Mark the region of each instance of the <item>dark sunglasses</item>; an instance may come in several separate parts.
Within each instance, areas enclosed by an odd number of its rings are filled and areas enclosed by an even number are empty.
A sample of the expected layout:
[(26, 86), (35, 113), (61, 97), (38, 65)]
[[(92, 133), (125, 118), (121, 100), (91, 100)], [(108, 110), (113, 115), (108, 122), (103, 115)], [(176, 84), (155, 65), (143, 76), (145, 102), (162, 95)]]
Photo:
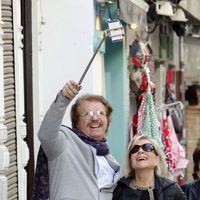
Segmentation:
[(154, 151), (156, 153), (154, 146), (150, 143), (146, 143), (142, 145), (135, 145), (130, 149), (129, 154), (131, 154), (129, 155), (134, 154), (138, 152), (141, 147), (142, 149), (142, 150), (146, 152), (150, 152)]

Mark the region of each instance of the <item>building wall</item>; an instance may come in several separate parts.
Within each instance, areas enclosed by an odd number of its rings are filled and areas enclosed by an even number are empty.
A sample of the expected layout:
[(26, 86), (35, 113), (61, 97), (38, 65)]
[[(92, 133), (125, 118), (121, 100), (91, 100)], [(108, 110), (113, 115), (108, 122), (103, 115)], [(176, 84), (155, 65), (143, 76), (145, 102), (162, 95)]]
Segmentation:
[[(56, 96), (57, 93), (68, 80), (74, 80), (78, 82), (93, 53), (93, 36), (95, 28), (95, 6), (93, 0), (79, 1), (70, 1), (60, 0), (59, 2), (50, 0), (50, 1), (45, 0), (43, 1), (34, 1), (32, 6), (33, 14), (33, 68), (34, 116), (35, 148), (36, 154), (39, 144), (37, 136), (37, 132), (44, 114)], [(102, 85), (100, 75), (97, 79), (94, 74), (102, 73), (101, 70), (102, 55), (100, 53), (94, 61), (85, 78), (82, 84), (83, 88), (80, 93), (80, 94), (88, 92), (102, 93), (103, 91), (99, 89)], [(70, 121), (68, 115), (68, 109), (63, 123), (70, 125)]]
[(0, 16), (0, 55), (1, 59), (0, 74), (1, 79), (0, 81), (1, 91), (0, 106), (0, 152), (1, 164), (0, 169), (1, 173), (0, 180), (0, 199), (15, 199), (26, 200), (26, 189), (27, 174), (25, 168), (29, 159), (29, 153), (27, 144), (24, 140), (26, 137), (26, 124), (24, 121), (24, 92), (23, 49), (23, 38), (21, 22), (21, 1), (13, 1), (7, 0), (0, 2), (0, 11), (2, 18)]
[(193, 106), (189, 106), (189, 104), (186, 108), (185, 117), (186, 139), (187, 141), (186, 145), (187, 157), (189, 159), (189, 163), (186, 172), (186, 181), (192, 181), (193, 179), (192, 175), (193, 171), (193, 157), (192, 157), (194, 149), (197, 147), (198, 142), (200, 138), (200, 105)]
[(184, 61), (185, 77), (187, 81), (186, 83), (187, 85), (191, 85), (195, 83), (199, 83), (200, 84), (200, 47), (200, 42), (198, 38), (185, 37), (184, 40)]
[(113, 43), (109, 40), (107, 40), (106, 49), (105, 61), (106, 83), (107, 88), (106, 91), (106, 95), (111, 104), (113, 108), (112, 121), (111, 126), (109, 130), (109, 139), (108, 141), (110, 145), (112, 153), (121, 165), (123, 166), (125, 161), (125, 155), (127, 147), (128, 141), (128, 124), (129, 102), (129, 81), (127, 61), (128, 56), (126, 51), (125, 44), (125, 38), (124, 41), (117, 43)]

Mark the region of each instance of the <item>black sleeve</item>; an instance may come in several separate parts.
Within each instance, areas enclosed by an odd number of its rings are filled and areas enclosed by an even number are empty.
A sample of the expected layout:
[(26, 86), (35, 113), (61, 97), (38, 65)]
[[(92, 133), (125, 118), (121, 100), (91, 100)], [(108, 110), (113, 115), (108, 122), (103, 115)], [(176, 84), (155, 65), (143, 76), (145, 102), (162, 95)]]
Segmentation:
[(187, 200), (186, 195), (183, 191), (181, 187), (177, 184), (176, 183), (177, 189), (175, 190), (177, 190), (176, 194), (176, 198), (174, 199), (179, 200)]
[(118, 200), (118, 198), (119, 194), (117, 193), (119, 193), (118, 190), (118, 185), (117, 185), (113, 192), (113, 199), (111, 200)]
[(190, 184), (185, 184), (180, 186), (183, 191), (189, 200), (189, 198)]

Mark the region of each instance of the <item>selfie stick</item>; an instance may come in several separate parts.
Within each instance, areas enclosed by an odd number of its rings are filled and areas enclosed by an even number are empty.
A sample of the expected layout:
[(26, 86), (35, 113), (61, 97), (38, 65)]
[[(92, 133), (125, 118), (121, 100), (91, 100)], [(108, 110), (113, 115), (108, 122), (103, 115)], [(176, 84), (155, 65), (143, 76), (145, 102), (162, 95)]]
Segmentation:
[(97, 48), (94, 53), (85, 69), (78, 83), (78, 85), (81, 85), (82, 82), (93, 61), (99, 49), (106, 38), (106, 37), (110, 37), (112, 40), (112, 42), (117, 42), (122, 41), (124, 35), (124, 31), (123, 27), (118, 19), (114, 19), (116, 20), (107, 20), (106, 22), (108, 23), (109, 29), (105, 30), (103, 36), (103, 37)]

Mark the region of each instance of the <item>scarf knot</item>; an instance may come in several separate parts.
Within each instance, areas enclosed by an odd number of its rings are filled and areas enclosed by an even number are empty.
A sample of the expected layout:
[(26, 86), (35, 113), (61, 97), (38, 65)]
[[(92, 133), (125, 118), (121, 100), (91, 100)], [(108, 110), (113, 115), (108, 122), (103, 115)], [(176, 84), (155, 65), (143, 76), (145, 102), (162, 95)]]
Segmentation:
[(98, 141), (88, 136), (83, 133), (78, 129), (76, 128), (72, 128), (74, 129), (71, 129), (79, 138), (87, 144), (91, 145), (93, 147), (97, 150), (97, 155), (104, 156), (108, 154), (109, 154), (109, 148), (106, 142), (107, 142), (106, 138), (104, 138)]

